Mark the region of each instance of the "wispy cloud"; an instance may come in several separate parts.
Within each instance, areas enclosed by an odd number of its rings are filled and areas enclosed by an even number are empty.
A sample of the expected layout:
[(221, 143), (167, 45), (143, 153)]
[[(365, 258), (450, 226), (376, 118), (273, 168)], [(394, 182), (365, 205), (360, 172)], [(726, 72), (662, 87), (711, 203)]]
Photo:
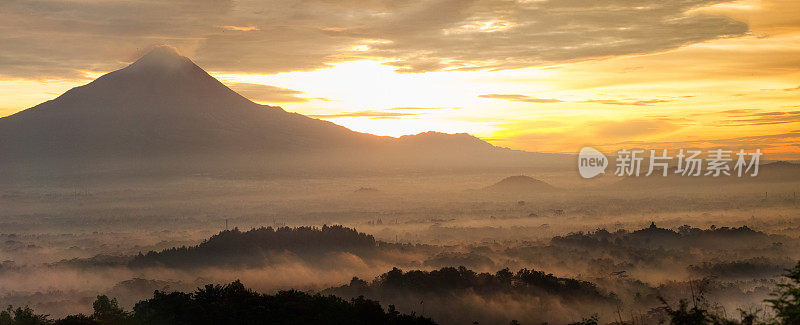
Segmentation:
[(660, 119), (633, 119), (635, 120), (615, 121), (606, 121), (598, 124), (595, 128), (597, 134), (602, 137), (609, 138), (624, 138), (672, 132), (682, 127), (668, 120)]
[(796, 130), (787, 132), (771, 134), (752, 136), (725, 138), (721, 138), (717, 139), (709, 138), (689, 139), (677, 141), (640, 141), (636, 140), (626, 141), (608, 144), (605, 146), (644, 146), (666, 148), (674, 147), (693, 148), (711, 148), (760, 149), (785, 149), (786, 144), (796, 145), (798, 139), (800, 139), (800, 130)]
[(229, 85), (230, 88), (247, 98), (254, 101), (270, 103), (291, 103), (308, 102), (312, 100), (308, 98), (300, 97), (304, 92), (296, 90), (260, 84), (246, 83), (234, 83)]
[(538, 98), (528, 96), (519, 94), (485, 94), (477, 96), (480, 98), (494, 99), (498, 99), (516, 102), (539, 103), (553, 103), (564, 102), (558, 99)]
[(389, 108), (388, 110), (396, 111), (415, 110), (431, 110), (452, 109), (457, 109), (460, 107), (395, 107), (393, 108)]
[(343, 113), (331, 114), (327, 114), (307, 115), (314, 118), (325, 119), (341, 118), (352, 117), (366, 117), (372, 119), (395, 119), (407, 116), (423, 115), (425, 113), (412, 113), (390, 112), (379, 111), (369, 110), (362, 111)]
[(662, 103), (671, 102), (671, 100), (657, 99), (650, 99), (646, 100), (587, 100), (582, 102), (589, 103), (597, 103), (609, 105), (616, 105), (637, 106), (649, 106), (655, 104)]
[[(736, 114), (734, 115), (743, 114), (749, 114), (759, 110), (757, 109), (731, 109), (733, 110), (728, 110), (722, 111), (719, 113), (732, 114)], [(702, 114), (706, 114), (708, 113), (704, 113)], [(714, 114), (716, 113), (712, 113), (710, 114)]]
[[(477, 96), (480, 98), (498, 99), (516, 102), (539, 103), (556, 103), (565, 102), (564, 100), (549, 98), (538, 98), (520, 94), (485, 94)], [(673, 100), (661, 99), (646, 99), (642, 100), (634, 99), (619, 100), (615, 99), (591, 99), (593, 100), (578, 101), (581, 103), (597, 103), (609, 105), (643, 106), (647, 106), (662, 103), (670, 102)]]
[(770, 111), (768, 112), (762, 112), (739, 116), (736, 117), (738, 118), (725, 120), (722, 123), (727, 126), (740, 126), (763, 125), (783, 124), (790, 123), (796, 123), (800, 122), (800, 111)]
[(254, 31), (261, 30), (257, 27), (253, 26), (239, 26), (230, 25), (226, 26), (220, 26), (221, 28), (225, 30), (236, 31)]

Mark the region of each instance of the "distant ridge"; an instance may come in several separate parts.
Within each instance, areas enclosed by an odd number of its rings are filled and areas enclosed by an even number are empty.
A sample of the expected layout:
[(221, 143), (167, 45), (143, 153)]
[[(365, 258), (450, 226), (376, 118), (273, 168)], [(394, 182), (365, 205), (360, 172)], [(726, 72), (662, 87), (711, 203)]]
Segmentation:
[(619, 189), (625, 189), (630, 188), (637, 189), (641, 187), (670, 188), (691, 188), (695, 189), (706, 186), (718, 186), (721, 184), (728, 184), (732, 185), (743, 184), (750, 184), (762, 182), (777, 182), (800, 181), (800, 164), (793, 163), (785, 161), (766, 162), (760, 165), (758, 175), (754, 177), (750, 176), (752, 170), (747, 173), (743, 173), (742, 178), (738, 176), (731, 162), (729, 171), (730, 176), (722, 174), (717, 177), (708, 176), (704, 175), (706, 171), (702, 170), (700, 176), (692, 176), (676, 173), (676, 168), (672, 167), (668, 169), (667, 176), (662, 176), (662, 169), (655, 169), (652, 175), (646, 177), (644, 172), (638, 177), (624, 177), (612, 187)]

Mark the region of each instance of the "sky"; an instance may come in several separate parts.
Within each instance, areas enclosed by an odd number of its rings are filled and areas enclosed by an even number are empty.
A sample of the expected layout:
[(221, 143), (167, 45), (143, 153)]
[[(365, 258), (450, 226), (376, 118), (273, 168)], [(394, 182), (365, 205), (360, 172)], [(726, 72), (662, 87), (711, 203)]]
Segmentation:
[(728, 1), (706, 0), (658, 1), (616, 0), (397, 0), (346, 0), (270, 1), (240, 0), (5, 0), (0, 2), (0, 117), (26, 109), (126, 65), (157, 45), (172, 45), (231, 88), (254, 101), (333, 122), (361, 132), (397, 136), (432, 130), (451, 133), (467, 132), (502, 147), (539, 152), (577, 153), (584, 145), (607, 151), (636, 148), (657, 149), (698, 148), (761, 149), (769, 159), (800, 159), (800, 2), (794, 0)]

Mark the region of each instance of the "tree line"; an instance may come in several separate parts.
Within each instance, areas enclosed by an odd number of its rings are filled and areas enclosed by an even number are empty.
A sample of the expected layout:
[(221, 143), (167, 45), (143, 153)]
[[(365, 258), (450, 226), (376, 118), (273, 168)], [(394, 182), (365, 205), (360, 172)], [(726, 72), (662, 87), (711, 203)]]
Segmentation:
[(274, 295), (261, 294), (247, 288), (238, 280), (226, 285), (207, 285), (191, 293), (155, 291), (152, 298), (138, 302), (130, 312), (120, 307), (116, 300), (103, 295), (97, 297), (93, 304), (93, 311), (91, 315), (77, 314), (54, 320), (45, 315), (36, 314), (33, 310), (27, 307), (15, 309), (9, 306), (5, 311), (0, 312), (0, 325), (147, 325), (262, 324), (341, 324), (368, 325), (375, 324), (398, 325), (434, 325), (433, 321), (427, 318), (410, 314), (401, 314), (391, 304), (385, 311), (379, 302), (361, 297), (346, 300), (332, 295), (310, 294), (294, 290), (281, 291)]

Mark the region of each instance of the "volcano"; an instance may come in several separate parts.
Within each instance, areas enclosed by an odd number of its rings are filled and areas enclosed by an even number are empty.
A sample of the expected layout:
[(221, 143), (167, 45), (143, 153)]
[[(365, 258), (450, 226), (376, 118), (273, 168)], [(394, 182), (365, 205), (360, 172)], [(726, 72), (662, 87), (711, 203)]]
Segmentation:
[(104, 75), (85, 85), (74, 88), (52, 100), (0, 119), (0, 164), (15, 162), (23, 165), (58, 164), (69, 161), (93, 164), (102, 161), (137, 161), (139, 165), (160, 164), (165, 158), (186, 165), (211, 159), (217, 162), (229, 160), (246, 161), (269, 159), (274, 162), (291, 157), (303, 157), (304, 161), (317, 160), (332, 164), (337, 161), (355, 161), (383, 168), (391, 164), (417, 166), (483, 162), (504, 164), (520, 160), (527, 153), (500, 148), (467, 134), (449, 134), (430, 132), (398, 138), (377, 136), (353, 131), (333, 123), (286, 111), (279, 107), (256, 104), (230, 89), (171, 47), (164, 46), (156, 48), (128, 66)]
[(322, 149), (335, 150), (344, 147), (369, 146), (386, 141), (379, 137), (354, 132), (332, 123), (287, 112), (280, 108), (256, 104), (231, 90), (188, 59), (169, 47), (159, 47), (125, 68), (106, 74), (86, 85), (74, 88), (54, 99), (0, 120), (0, 151), (19, 156), (65, 157), (145, 156), (191, 154), (213, 151), (218, 153), (265, 152), (279, 152)]

